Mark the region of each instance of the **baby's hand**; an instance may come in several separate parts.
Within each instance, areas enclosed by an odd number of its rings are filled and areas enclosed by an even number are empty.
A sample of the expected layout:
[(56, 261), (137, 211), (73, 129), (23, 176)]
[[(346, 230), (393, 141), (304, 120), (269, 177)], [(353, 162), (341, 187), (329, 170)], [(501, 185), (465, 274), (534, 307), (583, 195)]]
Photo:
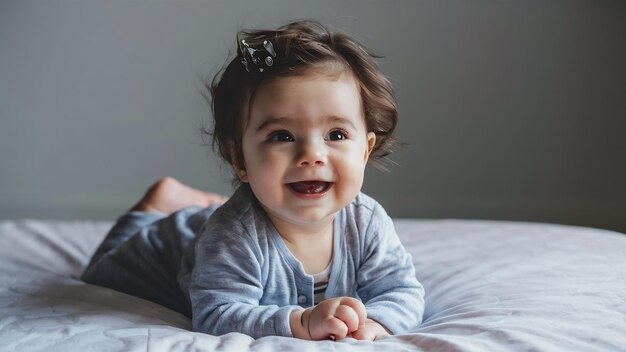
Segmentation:
[(358, 330), (361, 325), (365, 322), (367, 315), (365, 307), (361, 301), (351, 297), (338, 297), (325, 300), (321, 302), (313, 308), (309, 317), (309, 322), (308, 329), (312, 340), (329, 339), (340, 339), (344, 338), (349, 334)]
[(304, 337), (313, 340), (333, 339), (334, 340), (344, 338), (353, 332), (357, 331), (366, 320), (367, 313), (365, 307), (359, 300), (349, 297), (338, 297), (325, 300), (314, 307), (302, 311), (300, 317), (302, 329), (306, 333)]
[(390, 332), (383, 326), (379, 323), (371, 319), (366, 319), (365, 323), (361, 326), (356, 331), (352, 332), (351, 336), (358, 340), (368, 340), (372, 341), (376, 339), (381, 336), (389, 336)]

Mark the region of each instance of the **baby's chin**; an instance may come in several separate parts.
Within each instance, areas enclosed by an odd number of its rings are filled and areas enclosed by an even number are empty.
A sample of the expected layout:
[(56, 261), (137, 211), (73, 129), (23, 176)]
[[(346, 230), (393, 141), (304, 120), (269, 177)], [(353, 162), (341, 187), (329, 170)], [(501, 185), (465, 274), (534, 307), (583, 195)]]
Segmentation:
[(324, 226), (332, 223), (339, 212), (344, 206), (318, 208), (310, 207), (294, 207), (277, 209), (268, 207), (261, 204), (268, 216), (277, 229), (285, 225), (305, 228), (315, 226)]

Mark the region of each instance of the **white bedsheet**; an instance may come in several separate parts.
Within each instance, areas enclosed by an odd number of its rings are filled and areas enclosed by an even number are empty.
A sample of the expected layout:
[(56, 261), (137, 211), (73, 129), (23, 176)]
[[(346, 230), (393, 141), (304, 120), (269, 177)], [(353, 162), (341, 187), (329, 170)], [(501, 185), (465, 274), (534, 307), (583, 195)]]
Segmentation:
[(189, 331), (190, 323), (185, 317), (152, 303), (104, 288), (85, 284), (76, 279), (111, 224), (104, 222), (25, 221), (0, 221), (0, 351), (11, 351), (338, 351), (589, 351), (626, 351), (626, 235), (597, 229), (533, 223), (447, 220), (396, 220), (397, 230), (403, 242), (412, 254), (419, 278), (426, 288), (426, 311), (423, 325), (410, 334), (385, 338), (375, 342), (363, 342), (352, 339), (314, 342), (281, 337), (268, 337), (255, 340), (243, 334), (233, 333), (218, 337)]

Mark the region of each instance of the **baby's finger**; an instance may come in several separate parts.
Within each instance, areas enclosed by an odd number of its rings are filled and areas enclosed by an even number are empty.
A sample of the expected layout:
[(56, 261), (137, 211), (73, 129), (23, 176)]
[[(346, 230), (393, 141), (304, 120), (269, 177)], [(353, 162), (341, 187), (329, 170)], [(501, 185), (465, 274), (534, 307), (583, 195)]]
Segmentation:
[(364, 324), (367, 318), (367, 313), (366, 309), (364, 305), (360, 300), (350, 297), (342, 297), (340, 301), (340, 305), (345, 305), (351, 307), (356, 313), (358, 317), (359, 325), (360, 325)]
[(376, 338), (376, 334), (374, 330), (370, 329), (368, 325), (365, 325), (358, 330), (352, 333), (352, 337), (358, 340), (367, 340), (372, 341)]
[(359, 317), (355, 310), (351, 307), (346, 305), (339, 305), (336, 310), (334, 316), (343, 322), (347, 327), (349, 333), (355, 331), (359, 328), (360, 322)]
[(345, 323), (339, 319), (334, 317), (330, 317), (325, 323), (325, 329), (329, 335), (328, 337), (333, 340), (337, 340), (342, 339), (346, 337), (348, 333), (348, 329)]

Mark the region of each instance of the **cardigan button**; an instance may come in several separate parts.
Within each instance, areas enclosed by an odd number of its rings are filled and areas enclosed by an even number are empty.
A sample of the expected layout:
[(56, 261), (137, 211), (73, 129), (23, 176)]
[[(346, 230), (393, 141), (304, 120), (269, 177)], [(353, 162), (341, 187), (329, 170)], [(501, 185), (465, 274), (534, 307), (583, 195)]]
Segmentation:
[(300, 295), (298, 298), (298, 303), (303, 304), (307, 302), (307, 297), (304, 295)]

